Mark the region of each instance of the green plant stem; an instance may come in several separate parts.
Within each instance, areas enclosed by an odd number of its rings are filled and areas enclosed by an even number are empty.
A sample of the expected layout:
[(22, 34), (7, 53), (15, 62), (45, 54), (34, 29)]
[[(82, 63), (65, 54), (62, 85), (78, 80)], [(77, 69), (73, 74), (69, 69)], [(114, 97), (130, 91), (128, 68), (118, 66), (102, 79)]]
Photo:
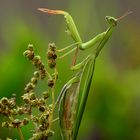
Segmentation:
[(55, 118), (57, 119), (52, 120), (52, 122), (55, 122), (59, 120), (59, 117)]
[(49, 121), (50, 126), (49, 124), (49, 128), (51, 131), (51, 127), (53, 122), (53, 115), (55, 107), (55, 94), (54, 96), (55, 92), (55, 88), (57, 77), (57, 70), (55, 66), (54, 70), (55, 76), (54, 81), (54, 85), (52, 89), (52, 109)]
[(54, 87), (52, 90), (52, 109), (50, 119), (50, 129), (51, 129), (53, 117), (54, 107), (55, 100), (54, 95)]
[(18, 129), (18, 132), (21, 140), (24, 140), (24, 137), (20, 127), (16, 128)]
[(49, 79), (52, 79), (52, 77), (48, 71), (46, 71), (46, 73)]

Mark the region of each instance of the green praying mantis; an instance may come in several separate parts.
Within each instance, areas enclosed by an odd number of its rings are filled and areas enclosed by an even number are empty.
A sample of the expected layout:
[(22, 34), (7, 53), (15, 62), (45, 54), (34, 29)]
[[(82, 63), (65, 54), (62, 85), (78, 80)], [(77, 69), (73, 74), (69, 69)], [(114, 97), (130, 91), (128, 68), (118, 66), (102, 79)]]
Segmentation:
[[(113, 17), (107, 16), (105, 18), (109, 25), (108, 29), (104, 32), (99, 34), (95, 37), (87, 42), (83, 43), (76, 26), (73, 19), (69, 13), (64, 11), (58, 10), (52, 10), (43, 8), (39, 8), (39, 10), (50, 14), (60, 14), (64, 15), (66, 21), (67, 29), (68, 34), (72, 37), (75, 42), (75, 43), (60, 50), (57, 52), (61, 52), (73, 46), (76, 46), (59, 58), (62, 58), (67, 55), (74, 51), (75, 51), (75, 54), (73, 60), (71, 69), (74, 70), (79, 70), (73, 78), (71, 79), (64, 85), (56, 102), (56, 104), (59, 104), (59, 118), (61, 131), (63, 140), (76, 140), (83, 114), (87, 100), (87, 99), (91, 85), (94, 70), (95, 66), (95, 62), (100, 52), (107, 42), (111, 36), (114, 30), (117, 25), (118, 20), (122, 19), (122, 18), (131, 13), (131, 11), (126, 12), (124, 15), (117, 19)], [(78, 50), (85, 50), (96, 45), (98, 43), (97, 47), (95, 48), (93, 52), (86, 57), (82, 62), (76, 65), (75, 65), (78, 52)]]

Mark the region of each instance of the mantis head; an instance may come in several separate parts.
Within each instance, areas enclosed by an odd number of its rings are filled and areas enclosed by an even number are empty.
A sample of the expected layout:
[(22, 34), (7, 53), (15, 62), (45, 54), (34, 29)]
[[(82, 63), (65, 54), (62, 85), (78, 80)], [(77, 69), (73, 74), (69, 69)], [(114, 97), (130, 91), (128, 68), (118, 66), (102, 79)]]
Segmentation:
[(106, 16), (105, 18), (108, 23), (112, 26), (116, 26), (117, 24), (117, 19), (113, 17), (109, 16)]
[(121, 17), (117, 18), (112, 17), (110, 16), (106, 16), (105, 18), (108, 23), (112, 26), (116, 26), (117, 25), (117, 21), (121, 20), (122, 19), (128, 15), (132, 13), (132, 11), (129, 11), (129, 10), (125, 12)]

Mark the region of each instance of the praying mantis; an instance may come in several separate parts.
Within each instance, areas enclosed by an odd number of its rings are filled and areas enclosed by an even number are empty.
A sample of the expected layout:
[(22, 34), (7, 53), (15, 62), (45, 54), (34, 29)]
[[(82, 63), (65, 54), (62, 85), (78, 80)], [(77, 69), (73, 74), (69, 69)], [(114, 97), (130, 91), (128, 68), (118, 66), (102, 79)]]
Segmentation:
[[(97, 58), (100, 52), (105, 45), (108, 41), (117, 25), (118, 21), (127, 15), (131, 13), (131, 11), (126, 12), (124, 15), (117, 19), (113, 17), (107, 16), (105, 18), (109, 25), (108, 29), (102, 33), (99, 34), (92, 39), (88, 41), (83, 43), (76, 26), (72, 17), (69, 13), (61, 10), (52, 10), (43, 8), (39, 8), (40, 11), (45, 12), (49, 14), (59, 14), (64, 15), (66, 21), (67, 29), (68, 34), (72, 37), (75, 42), (75, 43), (67, 47), (57, 51), (61, 52), (73, 46), (76, 46), (59, 58), (62, 58), (75, 50), (75, 54), (73, 60), (71, 69), (74, 70), (79, 70), (73, 78), (71, 79), (64, 85), (56, 102), (56, 104), (59, 104), (59, 118), (61, 131), (63, 140), (76, 140), (78, 132), (82, 118), (90, 88), (94, 71), (96, 58)], [(93, 52), (86, 57), (82, 62), (76, 65), (76, 59), (78, 52), (78, 50), (83, 50), (83, 51), (91, 47), (96, 46), (94, 45), (98, 43), (97, 47), (95, 48)]]

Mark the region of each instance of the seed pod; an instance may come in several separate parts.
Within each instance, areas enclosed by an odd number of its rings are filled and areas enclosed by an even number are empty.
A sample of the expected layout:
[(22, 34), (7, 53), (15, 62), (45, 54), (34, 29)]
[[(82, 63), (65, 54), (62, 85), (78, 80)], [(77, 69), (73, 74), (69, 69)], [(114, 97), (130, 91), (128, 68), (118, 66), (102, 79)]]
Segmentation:
[(56, 51), (56, 47), (55, 43), (49, 43), (48, 46), (48, 50), (55, 51)]
[(33, 92), (31, 93), (30, 94), (30, 100), (35, 100), (36, 98), (35, 93)]
[(13, 109), (16, 105), (16, 98), (15, 97), (10, 99), (8, 107), (11, 109)]
[(40, 56), (35, 56), (32, 62), (33, 65), (37, 68), (39, 68), (42, 63), (41, 60)]
[(31, 116), (31, 118), (33, 122), (38, 123), (39, 122), (39, 118), (35, 116)]
[(40, 106), (41, 105), (45, 105), (45, 101), (44, 98), (40, 98), (38, 102)]
[(38, 100), (32, 100), (31, 102), (31, 106), (34, 107), (36, 107), (38, 104)]
[(40, 106), (39, 109), (42, 113), (43, 112), (45, 111), (45, 106)]
[(31, 102), (30, 101), (29, 97), (23, 97), (23, 101), (27, 104)]
[(40, 71), (41, 73), (40, 72), (41, 78), (42, 79), (44, 79), (46, 76), (46, 70), (45, 69)]
[(27, 125), (29, 123), (29, 119), (28, 118), (24, 118), (23, 121), (23, 125)]
[(32, 77), (31, 79), (31, 83), (34, 85), (37, 84), (37, 78), (36, 77)]
[(33, 51), (34, 51), (34, 48), (32, 44), (29, 44), (28, 46), (28, 50)]
[(9, 103), (9, 102), (8, 98), (4, 97), (1, 99), (1, 103), (4, 105), (8, 105)]
[(40, 124), (39, 129), (40, 131), (44, 131), (46, 129), (41, 125)]
[(56, 65), (56, 63), (54, 59), (49, 59), (48, 61), (48, 65), (50, 68), (54, 68)]
[(40, 133), (34, 133), (32, 138), (29, 140), (41, 140), (42, 137)]
[(30, 52), (30, 50), (27, 50), (23, 52), (23, 56), (25, 57), (29, 57), (28, 56)]
[(13, 109), (11, 112), (12, 115), (17, 115), (18, 113), (17, 109)]
[(27, 84), (25, 89), (28, 93), (29, 92), (33, 90), (35, 86), (31, 83), (30, 83), (28, 84)]
[(36, 55), (33, 60), (33, 65), (37, 67), (41, 64), (41, 59), (39, 55)]
[(29, 50), (27, 50), (22, 54), (30, 60), (32, 60), (34, 57), (34, 52)]
[(48, 91), (44, 91), (46, 92), (43, 92), (43, 95), (44, 99), (47, 99), (50, 95)]
[(33, 61), (36, 63), (40, 60), (41, 60), (41, 57), (38, 55), (34, 57)]
[(34, 74), (35, 78), (39, 78), (39, 74), (40, 76), (39, 71), (35, 71)]
[(16, 120), (13, 120), (12, 125), (15, 129), (16, 128), (20, 126), (22, 122), (22, 121), (18, 119), (14, 119)]
[(18, 114), (22, 115), (23, 113), (24, 115), (24, 109), (21, 107), (17, 109)]
[(44, 129), (48, 129), (49, 125), (49, 123), (45, 123), (44, 127), (46, 128)]
[(45, 66), (42, 62), (39, 66), (39, 70), (44, 70)]
[(46, 123), (47, 122), (46, 115), (42, 115), (44, 116), (41, 116), (39, 120), (40, 124), (42, 124), (42, 125)]
[(50, 51), (48, 51), (47, 54), (48, 59), (56, 59), (57, 57), (58, 56), (54, 53), (56, 52)]
[(49, 79), (48, 82), (48, 86), (52, 88), (54, 85), (54, 80), (53, 79)]
[(0, 113), (3, 111), (4, 107), (2, 103), (0, 101)]

